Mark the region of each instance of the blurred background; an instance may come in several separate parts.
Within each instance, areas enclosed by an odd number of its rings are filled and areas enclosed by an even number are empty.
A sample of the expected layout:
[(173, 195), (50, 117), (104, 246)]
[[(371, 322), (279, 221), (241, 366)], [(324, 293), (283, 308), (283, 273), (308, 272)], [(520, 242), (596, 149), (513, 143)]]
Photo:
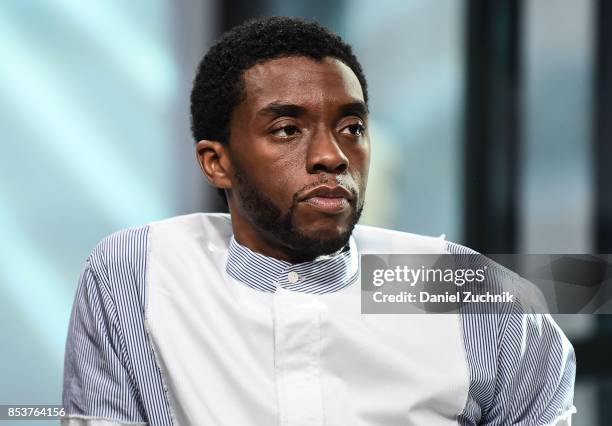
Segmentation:
[[(147, 1), (7, 0), (0, 3), (0, 125), (2, 129), (0, 172), (0, 404), (60, 404), (66, 330), (80, 270), (90, 250), (102, 237), (119, 229), (175, 215), (224, 209), (216, 194), (199, 174), (189, 130), (189, 94), (195, 69), (204, 52), (221, 32), (255, 15), (286, 15), (313, 18), (333, 29), (353, 45), (369, 82), (373, 157), (363, 223), (430, 235), (442, 235), (486, 253), (612, 253), (612, 3), (605, 0), (477, 0), (293, 1), (269, 0)], [(564, 315), (556, 318), (575, 346), (578, 360), (574, 425), (612, 425), (612, 322), (610, 316)]]

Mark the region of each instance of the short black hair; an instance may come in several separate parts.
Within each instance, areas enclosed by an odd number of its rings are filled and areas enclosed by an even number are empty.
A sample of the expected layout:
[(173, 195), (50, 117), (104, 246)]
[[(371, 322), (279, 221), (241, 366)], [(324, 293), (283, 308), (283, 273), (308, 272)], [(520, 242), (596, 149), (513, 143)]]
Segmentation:
[(225, 143), (229, 142), (229, 123), (234, 109), (244, 97), (243, 75), (246, 70), (263, 61), (290, 56), (302, 56), (318, 60), (328, 57), (336, 58), (345, 64), (353, 71), (360, 82), (366, 104), (368, 100), (366, 80), (361, 67), (350, 46), (338, 36), (318, 23), (297, 18), (283, 17), (267, 17), (251, 20), (228, 31), (211, 47), (199, 65), (191, 93), (191, 127), (193, 136), (196, 142), (206, 139)]

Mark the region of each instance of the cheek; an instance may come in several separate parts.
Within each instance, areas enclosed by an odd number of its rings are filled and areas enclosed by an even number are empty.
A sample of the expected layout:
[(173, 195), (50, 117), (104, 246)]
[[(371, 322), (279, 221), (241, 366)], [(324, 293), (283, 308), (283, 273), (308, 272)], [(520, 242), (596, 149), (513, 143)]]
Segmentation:
[(273, 160), (268, 162), (267, 170), (269, 171), (271, 184), (270, 187), (276, 191), (277, 196), (282, 196), (288, 208), (293, 200), (293, 196), (307, 184), (309, 179), (306, 172), (305, 159), (305, 151), (299, 147), (293, 146), (281, 151), (281, 155), (276, 156)]
[(367, 183), (368, 176), (369, 170), (370, 158), (370, 154), (369, 143), (366, 143), (361, 146), (353, 151), (350, 161), (351, 167), (351, 173), (356, 183), (363, 191)]
[(257, 177), (257, 182), (261, 191), (267, 195), (280, 209), (286, 211), (292, 206), (294, 195), (304, 186), (304, 182), (299, 178), (303, 177), (302, 166), (297, 158), (292, 155), (272, 160), (269, 158), (262, 162), (263, 167), (260, 166), (261, 171)]
[[(299, 188), (299, 177), (302, 176), (301, 171), (304, 167), (303, 160), (303, 153), (291, 146), (282, 146), (268, 142), (265, 138), (245, 137), (241, 139), (237, 138), (236, 151), (232, 153), (236, 165), (244, 176), (264, 195), (272, 201), (281, 209), (288, 209), (291, 204), (293, 195)], [(243, 146), (250, 149), (238, 149)]]

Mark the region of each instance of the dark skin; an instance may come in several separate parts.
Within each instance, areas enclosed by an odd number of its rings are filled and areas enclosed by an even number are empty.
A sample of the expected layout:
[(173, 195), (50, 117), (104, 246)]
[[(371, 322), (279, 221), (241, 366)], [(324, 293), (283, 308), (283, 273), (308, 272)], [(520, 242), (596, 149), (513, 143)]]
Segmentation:
[[(360, 84), (352, 70), (337, 59), (325, 58), (320, 62), (304, 57), (287, 57), (267, 61), (251, 67), (243, 74), (245, 99), (234, 109), (230, 124), (230, 139), (228, 144), (204, 139), (196, 144), (196, 153), (199, 164), (211, 184), (226, 190), (234, 234), (237, 241), (254, 251), (294, 263), (312, 260), (314, 255), (329, 254), (309, 252), (307, 248), (319, 246), (311, 242), (322, 242), (320, 251), (337, 251), (336, 242), (349, 235), (363, 203), (370, 161), (370, 145), (367, 127), (367, 113)], [(249, 201), (249, 186), (266, 200), (266, 204), (290, 221), (293, 233), (302, 237), (299, 242), (279, 236), (274, 227), (259, 220), (258, 211)]]

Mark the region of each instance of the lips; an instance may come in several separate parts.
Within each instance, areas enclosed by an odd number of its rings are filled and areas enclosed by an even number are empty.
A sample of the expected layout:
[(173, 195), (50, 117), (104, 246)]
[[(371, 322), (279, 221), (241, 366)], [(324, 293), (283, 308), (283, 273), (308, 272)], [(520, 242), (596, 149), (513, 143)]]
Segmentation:
[(333, 211), (339, 211), (344, 209), (349, 206), (348, 201), (344, 198), (313, 197), (306, 199), (305, 202), (320, 210)]
[(341, 186), (327, 186), (323, 185), (314, 188), (304, 194), (299, 200), (318, 210), (331, 213), (343, 211), (350, 206), (349, 199), (350, 201), (353, 197), (352, 193), (347, 189)]

